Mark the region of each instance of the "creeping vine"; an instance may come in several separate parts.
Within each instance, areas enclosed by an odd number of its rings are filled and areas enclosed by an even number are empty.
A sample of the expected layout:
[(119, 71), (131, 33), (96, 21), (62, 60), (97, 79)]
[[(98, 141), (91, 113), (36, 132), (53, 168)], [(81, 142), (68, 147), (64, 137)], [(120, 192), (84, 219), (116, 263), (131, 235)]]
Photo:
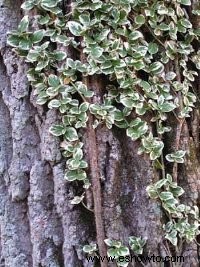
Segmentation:
[[(169, 219), (164, 226), (165, 237), (176, 247), (180, 238), (189, 241), (194, 240), (199, 233), (199, 213), (198, 208), (181, 204), (179, 197), (185, 192), (177, 183), (177, 164), (183, 163), (186, 152), (180, 149), (181, 132), (186, 118), (191, 116), (197, 97), (193, 91), (194, 82), (200, 68), (200, 53), (195, 44), (199, 42), (200, 31), (198, 22), (200, 13), (200, 6), (192, 4), (191, 0), (109, 0), (73, 0), (72, 9), (68, 14), (64, 13), (62, 0), (27, 0), (21, 5), (27, 14), (23, 17), (17, 29), (8, 35), (8, 44), (13, 47), (18, 55), (25, 58), (30, 67), (27, 74), (37, 99), (37, 105), (47, 105), (49, 109), (57, 109), (61, 116), (61, 123), (50, 126), (50, 131), (53, 135), (62, 137), (61, 148), (63, 156), (66, 160), (66, 166), (65, 179), (70, 182), (79, 181), (85, 189), (92, 187), (97, 233), (97, 242), (101, 254), (105, 254), (105, 244), (109, 247), (108, 254), (120, 256), (129, 254), (129, 249), (123, 246), (120, 241), (104, 240), (105, 236), (101, 208), (101, 189), (97, 158), (96, 135), (95, 129), (103, 122), (110, 130), (114, 125), (126, 131), (127, 136), (134, 140), (140, 140), (140, 147), (138, 153), (147, 153), (154, 165), (162, 169), (162, 179), (147, 187), (147, 192), (150, 198), (159, 200)], [(164, 146), (163, 135), (172, 129), (165, 124), (169, 116), (173, 116), (177, 121), (177, 134), (175, 138), (175, 150), (165, 156), (163, 150)], [(95, 102), (94, 93), (88, 81), (91, 76), (103, 75), (107, 76), (108, 82), (105, 93), (101, 102)], [(90, 152), (89, 164), (91, 172), (88, 176), (88, 164), (84, 158), (81, 128), (87, 129)], [(136, 237), (130, 237), (130, 246), (137, 254), (141, 254), (146, 241)], [(173, 162), (173, 173), (166, 173), (165, 162)], [(81, 59), (73, 59), (68, 52), (69, 47), (79, 54)], [(92, 244), (85, 247), (85, 252), (90, 253), (96, 251), (96, 245)], [(84, 195), (74, 197), (71, 204), (78, 204), (83, 201)], [(189, 12), (196, 20), (191, 23)], [(125, 262), (118, 266), (128, 266)], [(156, 130), (156, 134), (152, 129), (152, 124)]]

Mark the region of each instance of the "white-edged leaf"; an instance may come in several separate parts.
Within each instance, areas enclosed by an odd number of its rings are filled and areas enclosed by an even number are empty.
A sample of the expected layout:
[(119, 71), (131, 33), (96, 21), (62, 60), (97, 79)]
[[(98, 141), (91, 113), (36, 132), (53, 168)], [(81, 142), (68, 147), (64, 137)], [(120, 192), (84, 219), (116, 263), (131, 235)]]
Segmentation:
[(39, 31), (35, 31), (33, 34), (32, 39), (33, 43), (37, 43), (41, 41), (43, 39), (45, 32), (44, 30), (37, 30)]
[(159, 194), (161, 200), (166, 201), (170, 199), (173, 199), (174, 197), (172, 193), (171, 192), (163, 191), (165, 192), (161, 192), (160, 195)]
[(86, 172), (82, 170), (71, 170), (67, 171), (65, 175), (65, 179), (69, 181), (73, 181), (77, 180), (82, 181), (86, 179), (87, 177)]
[(58, 76), (51, 74), (50, 74), (48, 78), (48, 83), (51, 87), (55, 87), (59, 86), (60, 82), (60, 80)]
[(84, 198), (84, 196), (78, 197), (80, 196), (75, 196), (73, 199), (73, 201), (72, 199), (70, 203), (74, 205), (80, 204)]
[(59, 100), (57, 99), (53, 99), (48, 103), (48, 107), (51, 108), (49, 109), (56, 108), (60, 107), (61, 104)]
[(83, 28), (81, 24), (75, 21), (69, 21), (67, 24), (71, 33), (76, 36), (80, 36), (82, 31), (83, 31)]
[(78, 140), (78, 135), (76, 129), (72, 127), (67, 127), (66, 129), (65, 138), (69, 141), (74, 141)]
[(64, 134), (65, 134), (66, 130), (67, 129), (63, 126), (65, 125), (55, 125), (51, 126), (49, 130), (52, 135), (56, 136), (60, 136)]
[(143, 34), (139, 31), (134, 31), (129, 35), (129, 39), (133, 41), (134, 41), (140, 38), (143, 38)]
[(26, 32), (28, 28), (29, 24), (29, 18), (27, 14), (26, 16), (24, 16), (20, 22), (18, 27), (18, 31), (22, 33), (22, 32)]
[(154, 75), (162, 73), (164, 70), (164, 65), (160, 62), (155, 62), (151, 64), (150, 67), (150, 73), (151, 71)]
[(136, 16), (134, 20), (136, 24), (141, 25), (145, 23), (145, 17), (143, 15), (140, 15)]
[(66, 52), (62, 51), (58, 51), (54, 52), (54, 58), (58, 61), (64, 60), (67, 56)]

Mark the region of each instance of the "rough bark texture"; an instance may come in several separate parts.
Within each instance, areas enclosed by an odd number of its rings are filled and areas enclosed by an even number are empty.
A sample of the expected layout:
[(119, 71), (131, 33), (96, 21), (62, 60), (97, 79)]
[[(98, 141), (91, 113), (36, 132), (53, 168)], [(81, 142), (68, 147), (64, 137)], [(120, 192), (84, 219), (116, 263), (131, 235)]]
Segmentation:
[[(48, 133), (49, 125), (59, 119), (55, 111), (44, 111), (42, 107), (37, 107), (26, 77), (26, 66), (22, 60), (18, 58), (6, 44), (6, 33), (16, 27), (21, 16), (19, 0), (0, 0), (0, 105), (0, 243), (0, 267), (65, 267), (98, 266), (87, 262), (82, 252), (82, 246), (91, 241), (95, 241), (96, 236), (95, 229), (94, 214), (80, 205), (75, 207), (70, 204), (75, 188), (63, 179), (64, 163), (59, 150), (59, 140)], [(158, 179), (158, 174), (154, 173), (151, 163), (147, 156), (141, 156), (137, 155), (138, 144), (126, 137), (123, 130), (114, 129), (110, 131), (103, 127), (98, 129), (97, 134), (98, 161), (102, 184), (103, 214), (106, 237), (124, 240), (125, 244), (131, 234), (148, 239), (145, 254), (167, 255), (162, 236), (161, 210), (158, 203), (148, 199), (145, 189), (150, 182)], [(191, 122), (184, 125), (181, 137), (181, 147), (190, 152), (185, 165), (179, 169), (178, 181), (186, 189), (185, 202), (199, 205), (200, 178), (199, 155), (199, 114), (197, 109)], [(185, 245), (183, 255), (193, 256), (183, 266), (198, 266), (197, 256), (198, 252), (197, 247), (194, 242), (193, 244)], [(174, 132), (171, 136), (167, 136), (168, 149), (173, 146), (173, 140)], [(158, 262), (147, 266), (161, 266)], [(87, 152), (87, 140), (85, 140), (86, 145), (85, 149)]]

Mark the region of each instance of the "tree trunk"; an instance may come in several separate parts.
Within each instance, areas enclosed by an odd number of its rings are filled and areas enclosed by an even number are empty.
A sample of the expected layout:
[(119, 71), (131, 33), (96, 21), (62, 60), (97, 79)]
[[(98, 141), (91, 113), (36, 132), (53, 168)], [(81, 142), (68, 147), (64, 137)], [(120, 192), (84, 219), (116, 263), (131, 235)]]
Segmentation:
[[(61, 155), (59, 147), (59, 139), (49, 134), (49, 127), (60, 118), (54, 110), (46, 110), (42, 107), (35, 104), (35, 98), (28, 83), (26, 75), (27, 66), (6, 44), (7, 33), (16, 27), (22, 15), (20, 10), (21, 0), (0, 0), (0, 104), (0, 243), (1, 267), (59, 267), (98, 266), (98, 263), (88, 263), (81, 249), (84, 245), (96, 240), (95, 216), (93, 212), (80, 205), (73, 206), (69, 203), (78, 187), (64, 180), (65, 161)], [(166, 243), (163, 238), (162, 223), (164, 219), (161, 207), (157, 201), (149, 199), (146, 192), (146, 186), (153, 182), (158, 180), (159, 174), (155, 172), (147, 155), (137, 155), (139, 143), (131, 141), (126, 135), (124, 131), (114, 128), (110, 131), (101, 125), (96, 132), (99, 176), (101, 177), (102, 204), (103, 222), (105, 230), (105, 237), (122, 241), (126, 244), (129, 236), (134, 235), (147, 239), (147, 244), (145, 248), (145, 255), (168, 255)], [(199, 154), (199, 111), (197, 108), (193, 115), (183, 126), (183, 130), (181, 134), (181, 148), (189, 152), (186, 163), (178, 167), (178, 182), (186, 191), (183, 199), (185, 203), (200, 206), (199, 198), (200, 188), (199, 179), (200, 175)], [(182, 255), (186, 256), (184, 266), (198, 266), (198, 246), (194, 243), (184, 244)], [(172, 117), (169, 125), (173, 126), (173, 131), (165, 137), (166, 150), (171, 151), (175, 145), (173, 140), (178, 131), (176, 123)], [(84, 132), (86, 157), (90, 157), (91, 150), (87, 148), (90, 141), (86, 137), (92, 135)], [(145, 265), (156, 267), (162, 264), (153, 262)], [(91, 192), (87, 192), (87, 199), (92, 199)], [(129, 266), (141, 266), (138, 262)]]

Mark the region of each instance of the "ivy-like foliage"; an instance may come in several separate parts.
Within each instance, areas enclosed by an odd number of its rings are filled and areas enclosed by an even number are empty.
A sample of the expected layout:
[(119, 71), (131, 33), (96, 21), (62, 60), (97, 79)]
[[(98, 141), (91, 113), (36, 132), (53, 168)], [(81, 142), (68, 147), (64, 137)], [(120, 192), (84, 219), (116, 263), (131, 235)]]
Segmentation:
[[(88, 165), (83, 156), (83, 142), (80, 129), (87, 127), (89, 114), (95, 117), (94, 128), (103, 123), (110, 129), (115, 126), (125, 130), (127, 134), (133, 141), (140, 140), (140, 147), (138, 153), (147, 153), (152, 161), (163, 170), (163, 176), (161, 180), (146, 189), (151, 198), (160, 200), (163, 208), (168, 215), (169, 221), (164, 227), (166, 231), (166, 238), (176, 245), (179, 237), (191, 241), (199, 234), (199, 221), (198, 208), (185, 206), (177, 199), (184, 192), (173, 180), (171, 174), (165, 174), (163, 152), (164, 144), (161, 136), (172, 129), (165, 124), (169, 114), (177, 117), (177, 124), (182, 125), (185, 119), (193, 109), (196, 97), (193, 91), (193, 83), (200, 67), (200, 54), (194, 44), (199, 43), (200, 30), (193, 27), (186, 10), (191, 6), (191, 0), (153, 1), (141, 0), (112, 0), (108, 1), (94, 0), (73, 0), (71, 13), (65, 14), (62, 9), (62, 0), (26, 0), (21, 7), (27, 12), (34, 9), (35, 16), (24, 15), (17, 29), (8, 36), (8, 44), (14, 47), (15, 51), (29, 63), (28, 78), (34, 90), (39, 105), (48, 105), (48, 109), (57, 109), (62, 119), (60, 124), (52, 125), (50, 131), (53, 135), (62, 137), (61, 148), (63, 155), (66, 159), (66, 168), (65, 179), (71, 182), (77, 180), (83, 182), (86, 189), (91, 185), (87, 175)], [(94, 93), (83, 81), (82, 77), (88, 77), (95, 75), (107, 75), (108, 82), (102, 104), (90, 102)], [(170, 154), (166, 155), (166, 161), (176, 164), (184, 162), (185, 151), (180, 150), (177, 142), (177, 150)], [(84, 54), (84, 59), (75, 60), (68, 55), (69, 48), (74, 49), (79, 54)], [(72, 203), (77, 204), (83, 200), (84, 195), (73, 198)], [(192, 9), (193, 16), (200, 16), (200, 9)], [(152, 130), (152, 125), (156, 126), (156, 134)], [(33, 24), (36, 31), (31, 30)]]
[[(131, 257), (129, 248), (128, 247), (123, 245), (121, 241), (113, 240), (109, 239), (105, 239), (105, 242), (108, 247), (107, 255), (111, 258), (109, 259), (115, 259), (117, 264), (117, 266), (121, 266), (125, 267), (129, 265), (130, 257)], [(129, 245), (132, 251), (138, 256), (142, 254), (143, 254), (143, 248), (145, 245), (146, 241), (140, 238), (134, 236), (130, 236), (132, 237), (129, 237)], [(98, 256), (97, 253), (97, 248), (96, 244), (90, 243), (92, 244), (86, 245), (83, 247), (83, 251), (88, 254), (94, 256)]]

